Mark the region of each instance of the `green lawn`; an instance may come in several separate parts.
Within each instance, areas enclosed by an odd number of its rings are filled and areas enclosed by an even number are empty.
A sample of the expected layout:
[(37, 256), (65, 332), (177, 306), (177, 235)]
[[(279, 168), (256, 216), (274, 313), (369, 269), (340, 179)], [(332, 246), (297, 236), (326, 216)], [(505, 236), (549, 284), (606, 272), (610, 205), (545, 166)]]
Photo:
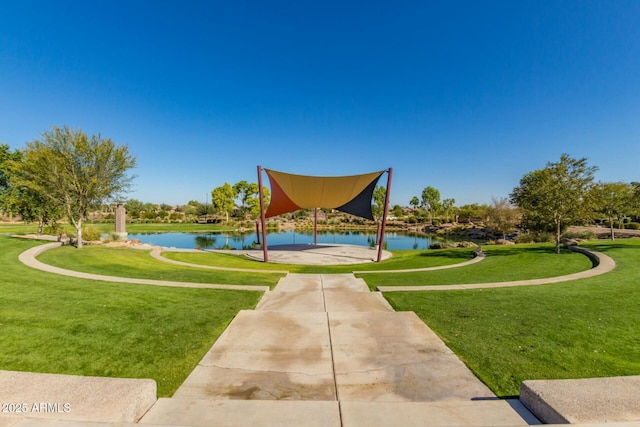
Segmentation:
[[(231, 228), (221, 225), (189, 223), (127, 223), (126, 228), (128, 233), (143, 233), (147, 232), (151, 233), (166, 232), (194, 232), (203, 233), (227, 231)], [(7, 223), (0, 223), (0, 233), (13, 233), (18, 234), (37, 233), (37, 224)], [(104, 233), (110, 233), (115, 231), (114, 223), (98, 223), (94, 224), (87, 222), (85, 226), (94, 226)], [(75, 228), (68, 224), (60, 224), (68, 235), (75, 235)]]
[(37, 226), (32, 224), (12, 223), (0, 223), (0, 234), (19, 234), (36, 233), (37, 229)]
[(358, 271), (386, 270), (423, 268), (455, 264), (472, 259), (472, 249), (443, 249), (439, 250), (416, 251), (412, 250), (398, 250), (392, 251), (393, 257), (378, 263), (374, 263), (328, 266), (311, 266), (288, 264), (266, 263), (231, 254), (226, 254), (206, 252), (163, 252), (163, 256), (169, 259), (196, 264), (240, 268), (248, 268), (270, 270), (284, 270), (294, 273), (318, 274), (347, 273)]
[(158, 396), (171, 396), (208, 350), (240, 309), (253, 309), (261, 296), (260, 292), (160, 287), (88, 281), (49, 274), (25, 267), (17, 259), (18, 254), (29, 248), (42, 243), (0, 237), (0, 369), (9, 370), (117, 377), (152, 378), (158, 383)]
[[(640, 374), (640, 271), (637, 267), (640, 262), (640, 239), (612, 242), (593, 242), (583, 245), (608, 254), (617, 261), (617, 267), (613, 272), (593, 278), (550, 285), (457, 291), (385, 293), (395, 310), (414, 310), (468, 365), (498, 396), (510, 396), (519, 394), (519, 385), (523, 380), (598, 377)], [(568, 257), (563, 254), (557, 258), (564, 261)]]
[[(170, 397), (239, 309), (254, 307), (261, 293), (174, 288), (95, 282), (57, 276), (25, 268), (17, 260), (18, 253), (40, 243), (0, 237), (0, 365), (0, 369), (123, 377), (152, 378), (158, 382), (160, 395)], [(640, 270), (640, 240), (590, 242), (584, 245), (603, 252), (617, 260), (616, 270), (605, 275), (577, 281), (537, 286), (456, 291), (385, 293), (396, 310), (413, 310), (439, 335), (498, 396), (517, 395), (521, 381), (529, 379), (573, 378), (640, 374)], [(308, 273), (335, 273), (364, 269), (387, 269), (428, 267), (461, 262), (470, 259), (470, 249), (432, 251), (394, 251), (394, 258), (379, 264), (326, 267), (286, 266), (256, 262), (233, 255), (205, 253), (164, 253), (167, 257), (193, 263), (231, 267), (265, 268), (264, 273), (219, 272), (171, 265), (151, 258), (147, 251), (87, 246), (82, 250), (66, 247), (44, 252), (39, 260), (67, 268), (109, 275), (201, 282), (259, 284), (272, 284), (282, 275), (267, 272), (271, 268)], [(587, 269), (592, 265), (584, 255), (568, 252), (557, 256), (550, 245), (520, 245), (509, 247), (483, 247), (488, 258), (477, 264), (456, 269), (417, 273), (367, 274), (362, 276), (371, 286), (399, 284), (434, 284), (487, 282), (555, 276)]]
[(582, 254), (566, 250), (558, 257), (554, 252), (555, 248), (554, 244), (528, 244), (509, 246), (484, 246), (483, 251), (486, 255), (485, 259), (478, 263), (463, 267), (443, 270), (398, 274), (393, 276), (386, 274), (367, 274), (362, 276), (373, 290), (378, 286), (390, 286), (439, 285), (481, 283), (512, 281), (560, 276), (590, 269), (592, 264), (588, 257)]
[(173, 281), (224, 284), (274, 286), (283, 273), (253, 273), (220, 271), (178, 266), (151, 258), (148, 250), (125, 248), (113, 248), (101, 246), (85, 246), (81, 251), (70, 245), (46, 251), (38, 257), (41, 262), (67, 269), (97, 274), (124, 277)]

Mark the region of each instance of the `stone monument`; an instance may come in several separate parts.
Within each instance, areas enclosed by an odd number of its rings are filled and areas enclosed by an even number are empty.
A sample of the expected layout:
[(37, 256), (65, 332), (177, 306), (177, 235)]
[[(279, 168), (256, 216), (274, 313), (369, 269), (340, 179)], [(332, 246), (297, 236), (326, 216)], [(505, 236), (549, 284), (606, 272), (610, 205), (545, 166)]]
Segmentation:
[(123, 204), (118, 204), (115, 211), (115, 233), (120, 240), (127, 240), (126, 223), (126, 212)]

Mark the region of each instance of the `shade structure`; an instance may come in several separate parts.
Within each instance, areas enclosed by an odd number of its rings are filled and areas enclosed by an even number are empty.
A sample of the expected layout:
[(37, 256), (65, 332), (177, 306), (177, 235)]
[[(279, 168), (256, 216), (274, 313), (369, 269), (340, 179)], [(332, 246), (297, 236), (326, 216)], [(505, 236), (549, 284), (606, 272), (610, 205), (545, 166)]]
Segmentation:
[(271, 200), (264, 217), (271, 217), (303, 209), (324, 208), (334, 209), (371, 220), (374, 219), (371, 202), (374, 190), (380, 177), (386, 171), (380, 171), (364, 174), (347, 176), (327, 177), (299, 175), (264, 169), (269, 177), (271, 189)]
[[(388, 173), (383, 212), (380, 227), (377, 261), (381, 262), (390, 195), (392, 168), (386, 170), (365, 174), (334, 177), (321, 177), (291, 174), (262, 168), (259, 164), (257, 168), (262, 231), (262, 242), (264, 258), (264, 262), (268, 262), (268, 257), (266, 225), (266, 218), (298, 210), (311, 208), (315, 209), (314, 222), (317, 226), (317, 207), (335, 209), (365, 218), (374, 220), (371, 203), (376, 185), (384, 171)], [(267, 171), (271, 185), (271, 203), (265, 212), (262, 179), (262, 171)], [(317, 229), (314, 224), (314, 235)], [(314, 236), (314, 244), (318, 241)]]

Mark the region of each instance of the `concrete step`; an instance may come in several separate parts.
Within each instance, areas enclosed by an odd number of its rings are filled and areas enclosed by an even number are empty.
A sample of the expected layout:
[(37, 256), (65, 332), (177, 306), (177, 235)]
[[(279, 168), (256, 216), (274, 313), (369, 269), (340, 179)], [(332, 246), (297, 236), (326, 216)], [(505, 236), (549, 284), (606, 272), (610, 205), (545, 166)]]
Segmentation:
[(221, 426), (248, 427), (270, 427), (274, 426), (285, 427), (341, 427), (339, 406), (337, 401), (290, 401), (286, 400), (276, 401), (211, 400), (195, 399), (173, 399), (160, 399), (142, 419), (139, 424), (165, 425), (197, 427), (217, 427)]
[(496, 397), (433, 332), (412, 312), (349, 312), (328, 312), (337, 393), (339, 401), (411, 401), (418, 402), (456, 399), (469, 400)]
[[(90, 422), (136, 422), (156, 401), (156, 382), (149, 379), (133, 379), (94, 377), (9, 371), (0, 371), (0, 402), (3, 406), (0, 410), (0, 416), (11, 416), (13, 420), (27, 417), (42, 421), (44, 419)], [(12, 425), (8, 423), (0, 422), (0, 425)]]
[(392, 312), (393, 308), (389, 304), (380, 292), (356, 292), (332, 290), (330, 291), (273, 291), (265, 293), (255, 309), (259, 311), (307, 312)]
[(160, 399), (139, 423), (144, 424), (166, 424), (186, 426), (273, 426), (292, 427), (305, 426), (368, 427), (372, 426), (435, 427), (509, 427), (540, 424), (518, 401), (491, 400), (481, 401), (469, 401), (461, 400), (438, 402), (375, 402), (297, 401), (224, 401), (193, 399), (177, 399)]
[(490, 400), (453, 400), (429, 402), (340, 402), (342, 426), (347, 427), (386, 426), (421, 427), (425, 426), (436, 427), (494, 427), (507, 426), (512, 427), (539, 424), (538, 420), (534, 417), (516, 400), (508, 401), (496, 399)]
[(394, 310), (385, 298), (378, 292), (362, 292), (336, 291), (324, 291), (325, 308), (327, 312), (393, 312)]
[(284, 292), (313, 291), (321, 291), (334, 290), (358, 292), (369, 292), (369, 288), (363, 279), (357, 278), (351, 273), (345, 274), (301, 274), (291, 273), (280, 279), (274, 290)]
[(255, 311), (275, 311), (298, 312), (325, 312), (324, 292), (320, 291), (271, 291), (265, 293), (256, 307)]
[(525, 381), (521, 384), (520, 393), (520, 400), (540, 419), (546, 423), (572, 423), (621, 422), (633, 421), (640, 425), (640, 376), (621, 376), (616, 377), (577, 379), (551, 380), (537, 380)]
[(268, 311), (241, 311), (231, 323), (177, 391), (173, 397), (257, 400), (284, 399), (307, 400), (335, 400), (335, 389), (327, 315), (321, 312), (295, 313)]

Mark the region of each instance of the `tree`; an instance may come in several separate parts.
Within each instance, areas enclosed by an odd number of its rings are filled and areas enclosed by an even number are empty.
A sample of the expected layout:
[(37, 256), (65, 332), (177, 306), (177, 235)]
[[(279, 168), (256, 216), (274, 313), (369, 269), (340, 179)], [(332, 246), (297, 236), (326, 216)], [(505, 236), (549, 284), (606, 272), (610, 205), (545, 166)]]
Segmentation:
[(487, 210), (488, 224), (490, 228), (502, 234), (503, 240), (506, 240), (506, 234), (514, 230), (521, 220), (521, 215), (518, 209), (512, 205), (507, 198), (502, 198), (498, 199), (492, 198), (492, 204)]
[(466, 220), (467, 222), (471, 222), (473, 218), (481, 220), (486, 217), (486, 213), (489, 207), (485, 204), (481, 205), (475, 204), (469, 204), (461, 206), (458, 210), (459, 217)]
[(48, 199), (50, 203), (61, 208), (77, 231), (77, 248), (83, 248), (82, 225), (90, 210), (96, 208), (104, 200), (116, 197), (129, 190), (133, 177), (126, 174), (135, 166), (135, 158), (130, 155), (127, 146), (117, 146), (110, 138), (104, 139), (99, 135), (88, 136), (80, 130), (72, 130), (65, 126), (63, 128), (55, 127), (43, 134), (41, 139), (28, 143), (24, 153), (24, 161), (19, 163), (16, 173), (19, 182)]
[(144, 204), (142, 201), (135, 199), (129, 199), (125, 202), (124, 206), (128, 217), (135, 219), (140, 218), (141, 213), (144, 209)]
[[(257, 190), (256, 193), (250, 195), (247, 199), (247, 208), (250, 215), (251, 219), (256, 219), (260, 218), (260, 206), (259, 193)], [(263, 188), (264, 205), (268, 207), (270, 200), (270, 192), (268, 188)], [(255, 184), (255, 185), (257, 189), (257, 184)]]
[[(234, 195), (238, 200), (240, 204), (240, 209), (239, 209), (241, 217), (245, 217), (247, 210), (251, 210), (249, 199), (258, 194), (259, 189), (257, 183), (249, 183), (244, 180), (242, 180), (233, 185)], [(254, 201), (250, 203), (255, 203)]]
[(611, 240), (615, 240), (614, 225), (614, 219), (617, 219), (622, 226), (625, 216), (634, 212), (634, 195), (635, 197), (634, 187), (630, 184), (619, 182), (614, 183), (599, 183), (594, 186), (593, 191), (593, 198), (595, 202), (596, 211), (607, 216), (610, 227)]
[(442, 201), (442, 208), (444, 212), (445, 216), (445, 220), (448, 224), (449, 220), (449, 215), (450, 215), (455, 204), (455, 199), (451, 198), (447, 198)]
[(12, 212), (9, 205), (9, 199), (12, 188), (10, 184), (11, 169), (13, 162), (18, 162), (22, 160), (22, 153), (18, 150), (10, 151), (10, 147), (5, 144), (0, 144), (0, 210)]
[(386, 188), (382, 186), (376, 186), (373, 192), (373, 204), (372, 209), (374, 217), (378, 219), (382, 218), (384, 211), (384, 206), (386, 194)]
[(420, 204), (420, 201), (417, 196), (413, 196), (409, 203), (413, 208), (414, 210), (417, 209)]
[(560, 241), (562, 234), (568, 226), (590, 219), (593, 213), (591, 200), (593, 181), (593, 176), (597, 168), (593, 166), (588, 166), (586, 158), (574, 159), (563, 153), (558, 163), (548, 163), (546, 167), (526, 174), (521, 178), (519, 186), (515, 188), (510, 196), (510, 201), (522, 209), (524, 225), (532, 229), (542, 231), (551, 231), (555, 234), (556, 253), (560, 253)]
[(225, 183), (221, 186), (217, 187), (212, 190), (212, 204), (214, 209), (217, 213), (224, 214), (226, 218), (227, 224), (229, 220), (229, 213), (233, 210), (234, 206), (234, 191), (232, 186), (228, 183)]
[(401, 206), (396, 204), (397, 205), (394, 205), (391, 211), (394, 217), (395, 216), (396, 218), (400, 218), (404, 216), (404, 212), (402, 207)]
[(429, 215), (429, 220), (432, 224), (433, 220), (433, 213), (439, 209), (440, 205), (440, 191), (433, 187), (429, 186), (423, 189), (421, 201), (421, 206), (426, 209)]

